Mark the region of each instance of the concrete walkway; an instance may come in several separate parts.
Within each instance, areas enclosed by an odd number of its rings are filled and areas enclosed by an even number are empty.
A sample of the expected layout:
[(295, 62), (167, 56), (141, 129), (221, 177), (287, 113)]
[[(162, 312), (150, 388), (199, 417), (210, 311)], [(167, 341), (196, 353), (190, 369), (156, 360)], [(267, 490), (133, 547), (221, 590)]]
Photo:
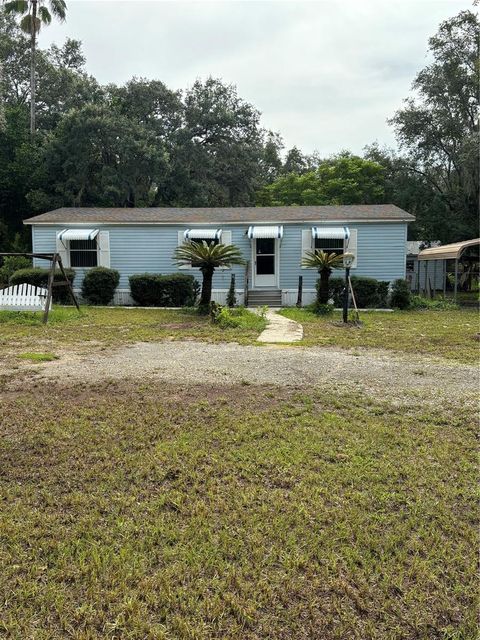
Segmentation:
[(264, 343), (288, 343), (300, 341), (303, 337), (303, 329), (302, 325), (295, 321), (280, 315), (273, 309), (268, 309), (266, 316), (266, 320), (268, 321), (268, 325), (265, 330), (261, 333), (257, 339), (257, 341)]

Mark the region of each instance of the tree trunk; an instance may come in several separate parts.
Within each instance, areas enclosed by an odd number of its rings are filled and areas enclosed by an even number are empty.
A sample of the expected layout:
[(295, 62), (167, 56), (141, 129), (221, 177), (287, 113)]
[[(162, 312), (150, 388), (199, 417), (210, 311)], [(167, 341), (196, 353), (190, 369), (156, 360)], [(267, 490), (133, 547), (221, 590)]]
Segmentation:
[(37, 0), (33, 0), (32, 5), (32, 22), (31, 45), (31, 57), (30, 80), (30, 88), (31, 92), (30, 105), (30, 131), (32, 138), (35, 134), (35, 114), (36, 92), (36, 78), (35, 73), (36, 51), (36, 29), (37, 7)]
[(320, 272), (320, 281), (319, 296), (318, 300), (320, 304), (327, 304), (329, 297), (329, 281), (331, 270), (329, 269), (322, 269)]
[(206, 267), (208, 268), (201, 269), (203, 277), (202, 288), (201, 296), (199, 306), (207, 306), (210, 304), (212, 291), (212, 284), (214, 269), (213, 267)]

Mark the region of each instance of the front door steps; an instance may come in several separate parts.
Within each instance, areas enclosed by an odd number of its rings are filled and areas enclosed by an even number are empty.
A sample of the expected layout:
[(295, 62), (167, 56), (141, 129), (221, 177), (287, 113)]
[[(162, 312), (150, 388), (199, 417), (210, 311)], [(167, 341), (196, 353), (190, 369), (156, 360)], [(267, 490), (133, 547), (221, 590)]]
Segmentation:
[(255, 289), (248, 292), (248, 306), (253, 307), (266, 306), (278, 308), (282, 306), (282, 294), (280, 289)]

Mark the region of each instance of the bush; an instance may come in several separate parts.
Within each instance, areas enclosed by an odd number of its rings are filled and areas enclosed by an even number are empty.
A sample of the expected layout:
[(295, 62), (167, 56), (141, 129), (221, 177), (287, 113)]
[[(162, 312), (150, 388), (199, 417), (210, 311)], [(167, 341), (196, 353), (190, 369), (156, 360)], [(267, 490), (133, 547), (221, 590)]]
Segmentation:
[[(10, 277), (10, 284), (13, 285), (24, 283), (32, 284), (34, 286), (47, 288), (48, 282), (48, 277), (51, 270), (37, 267), (27, 268), (16, 270)], [(58, 287), (53, 287), (53, 301), (60, 304), (68, 304), (72, 302), (69, 291), (67, 286)], [(65, 269), (65, 273), (72, 286), (75, 276), (75, 271), (72, 269)], [(54, 275), (54, 282), (64, 281), (64, 276), (60, 270), (55, 270)]]
[(150, 306), (169, 307), (192, 306), (195, 304), (195, 293), (194, 280), (193, 276), (184, 274), (176, 274), (166, 275), (145, 273), (133, 275), (129, 277), (130, 288), (132, 297), (137, 304), (141, 306)]
[(235, 285), (235, 274), (231, 274), (231, 277), (229, 290), (227, 294), (227, 305), (231, 308), (236, 306), (236, 302)]
[(104, 267), (96, 267), (86, 271), (82, 284), (82, 296), (89, 304), (96, 305), (108, 305), (113, 299), (115, 291), (119, 283), (120, 275), (118, 271)]
[[(359, 276), (352, 276), (351, 280), (356, 302), (358, 308), (383, 308), (387, 307), (388, 288), (389, 283), (371, 278)], [(343, 293), (346, 281), (342, 278), (331, 278), (329, 282), (329, 294), (332, 299), (336, 307), (343, 307)], [(353, 302), (350, 298), (350, 305), (353, 306)], [(317, 289), (319, 284), (317, 281)]]
[(394, 281), (393, 285), (390, 299), (390, 303), (393, 308), (397, 308), (403, 310), (409, 308), (411, 303), (411, 293), (409, 283), (404, 279), (398, 279)]
[(14, 272), (21, 269), (26, 269), (31, 268), (31, 260), (25, 257), (21, 256), (5, 256), (3, 260), (3, 264), (0, 268), (0, 288), (6, 287), (10, 284), (10, 279)]
[(334, 309), (334, 305), (332, 304), (324, 304), (317, 301), (316, 301), (313, 306), (313, 311), (318, 315), (329, 315), (333, 313)]
[(421, 310), (425, 309), (434, 310), (452, 310), (459, 309), (459, 305), (449, 300), (443, 298), (437, 299), (432, 300), (418, 295), (412, 295), (410, 299), (410, 304), (409, 308), (415, 310)]

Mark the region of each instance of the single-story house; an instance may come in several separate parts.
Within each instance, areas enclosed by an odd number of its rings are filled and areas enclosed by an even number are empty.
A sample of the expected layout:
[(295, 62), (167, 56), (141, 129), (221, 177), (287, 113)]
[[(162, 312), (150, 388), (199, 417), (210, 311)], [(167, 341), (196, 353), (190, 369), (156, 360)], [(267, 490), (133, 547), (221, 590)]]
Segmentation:
[[(232, 273), (236, 276), (237, 301), (242, 304), (245, 289), (252, 292), (252, 299), (257, 305), (266, 302), (287, 306), (296, 304), (300, 276), (303, 276), (303, 303), (307, 304), (314, 300), (317, 271), (302, 267), (302, 257), (307, 250), (318, 249), (353, 253), (355, 257), (351, 274), (389, 281), (405, 277), (407, 227), (414, 217), (395, 205), (378, 205), (182, 208), (61, 208), (24, 220), (32, 229), (33, 252), (59, 252), (64, 264), (78, 271), (74, 285), (79, 290), (84, 270), (99, 265), (115, 268), (121, 275), (114, 303), (130, 305), (129, 275), (146, 272), (167, 274), (181, 271), (191, 273), (201, 281), (201, 273), (193, 266), (178, 267), (173, 258), (174, 248), (186, 240), (203, 240), (235, 244), (240, 248), (248, 265), (215, 271), (213, 285), (213, 299), (221, 303), (225, 301)], [(45, 266), (39, 259), (35, 265)]]

